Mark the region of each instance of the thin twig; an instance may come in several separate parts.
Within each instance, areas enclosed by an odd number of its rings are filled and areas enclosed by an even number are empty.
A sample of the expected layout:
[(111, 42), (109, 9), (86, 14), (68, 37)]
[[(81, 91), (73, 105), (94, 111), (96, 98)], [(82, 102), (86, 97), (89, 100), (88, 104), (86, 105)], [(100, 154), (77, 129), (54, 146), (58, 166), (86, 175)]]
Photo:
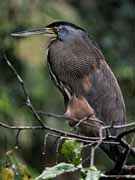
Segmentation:
[(94, 162), (95, 152), (94, 146), (91, 147), (90, 162), (90, 167), (94, 166)]
[(56, 148), (56, 163), (60, 162), (59, 161), (59, 151), (62, 140), (62, 137), (61, 137), (56, 141), (58, 142)]
[(127, 130), (123, 132), (118, 135), (118, 139), (122, 139), (123, 137), (128, 135), (129, 134), (133, 133), (134, 132), (135, 134), (135, 127), (134, 127), (131, 129)]
[[(58, 137), (61, 133), (61, 136), (67, 139), (71, 139), (71, 138), (76, 140), (80, 142), (89, 143), (96, 142), (94, 141), (99, 141), (99, 137), (89, 137), (75, 134), (66, 132), (61, 130), (53, 129), (55, 128), (47, 127), (48, 128), (41, 126), (10, 126), (4, 123), (0, 122), (0, 126), (4, 128), (15, 130), (35, 130), (37, 129), (44, 130), (42, 129), (46, 130), (46, 129), (48, 130), (59, 134)], [(103, 143), (108, 144), (114, 144), (118, 145), (119, 143), (120, 142), (114, 140), (118, 138), (116, 137), (109, 137), (108, 139), (104, 138), (103, 141)]]
[(46, 133), (44, 136), (43, 146), (43, 150), (42, 155), (46, 156), (44, 155), (46, 155), (46, 150), (47, 142), (49, 134), (50, 133)]
[(125, 141), (127, 140), (121, 139), (120, 141), (118, 140), (120, 142), (121, 146), (127, 148), (125, 149), (130, 149), (132, 156), (135, 157), (135, 148), (130, 145), (130, 144)]
[(135, 175), (101, 175), (101, 176), (100, 180), (106, 180), (111, 179), (113, 180), (118, 179), (116, 180), (121, 179), (126, 180), (126, 179), (130, 180), (128, 179), (135, 179)]
[[(128, 155), (129, 156), (131, 150), (130, 149), (129, 147), (126, 155), (125, 154), (125, 159), (123, 163), (123, 166), (121, 167), (124, 167), (124, 164), (125, 166), (128, 159)], [(135, 138), (135, 134), (134, 134), (131, 140), (130, 146), (134, 146), (133, 145)]]
[(15, 149), (18, 149), (19, 143), (19, 137), (21, 130), (17, 130), (16, 139)]
[(44, 116), (50, 117), (58, 119), (60, 119), (64, 118), (65, 119), (69, 119), (64, 116), (66, 115), (61, 115), (52, 113), (46, 112), (39, 110), (37, 111), (36, 111), (39, 115)]
[(23, 90), (25, 98), (26, 98), (26, 103), (27, 107), (31, 110), (35, 118), (37, 119), (41, 126), (45, 126), (40, 117), (34, 108), (31, 102), (31, 100), (25, 87), (24, 81), (23, 80), (20, 76), (16, 70), (10, 62), (7, 57), (5, 53), (3, 51), (4, 58), (6, 62), (10, 68), (13, 72), (20, 84)]

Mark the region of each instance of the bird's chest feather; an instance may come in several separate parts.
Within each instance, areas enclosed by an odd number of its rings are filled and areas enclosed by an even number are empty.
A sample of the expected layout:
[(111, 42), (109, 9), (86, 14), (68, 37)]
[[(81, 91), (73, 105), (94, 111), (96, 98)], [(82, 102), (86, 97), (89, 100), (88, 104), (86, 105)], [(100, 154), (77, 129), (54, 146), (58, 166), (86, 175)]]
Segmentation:
[(52, 72), (53, 72), (58, 80), (63, 82), (64, 83), (69, 85), (76, 93), (77, 94), (81, 92), (82, 90), (83, 89), (87, 91), (88, 91), (91, 85), (90, 80), (90, 75), (92, 60), (90, 58), (90, 51), (86, 45), (84, 44), (79, 44), (79, 42), (77, 42), (69, 44), (63, 44), (65, 43), (58, 41), (60, 42), (54, 42), (54, 43), (50, 45), (48, 53), (48, 61), (51, 67)]
[(80, 46), (74, 43), (68, 44), (64, 43), (60, 41), (56, 43), (55, 43), (50, 46), (49, 53), (49, 60), (52, 65), (53, 70), (59, 75), (59, 74), (61, 75), (67, 73), (71, 73), (72, 76), (81, 76), (82, 73), (87, 73), (89, 68), (88, 69), (89, 57), (88, 52), (86, 55), (84, 51), (83, 52)]

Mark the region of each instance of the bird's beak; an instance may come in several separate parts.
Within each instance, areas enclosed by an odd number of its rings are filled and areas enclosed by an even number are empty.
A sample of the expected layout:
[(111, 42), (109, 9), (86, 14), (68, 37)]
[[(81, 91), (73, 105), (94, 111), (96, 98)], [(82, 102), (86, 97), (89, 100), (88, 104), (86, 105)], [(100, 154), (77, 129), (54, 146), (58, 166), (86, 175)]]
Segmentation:
[(20, 32), (11, 33), (11, 36), (20, 36), (18, 37), (22, 36), (20, 37), (35, 35), (39, 35), (52, 36), (52, 37), (57, 36), (55, 31), (54, 28), (53, 28), (45, 27), (47, 28), (37, 29), (28, 30)]

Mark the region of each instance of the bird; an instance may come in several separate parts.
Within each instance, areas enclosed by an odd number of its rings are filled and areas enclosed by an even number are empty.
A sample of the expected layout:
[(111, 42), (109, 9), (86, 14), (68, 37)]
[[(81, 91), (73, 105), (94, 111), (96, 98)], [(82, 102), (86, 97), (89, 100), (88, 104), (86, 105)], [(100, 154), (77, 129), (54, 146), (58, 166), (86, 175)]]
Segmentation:
[[(47, 59), (49, 73), (54, 83), (60, 91), (64, 97), (65, 111), (64, 116), (70, 119), (69, 124), (74, 127), (80, 120), (86, 117), (89, 117), (93, 120), (88, 120), (80, 125), (83, 134), (91, 136), (96, 136), (99, 132), (100, 127), (104, 125), (121, 125), (125, 124), (126, 120), (126, 112), (124, 100), (120, 87), (116, 78), (114, 74), (111, 69), (107, 63), (103, 54), (100, 49), (97, 45), (89, 36), (88, 32), (84, 29), (76, 25), (69, 22), (60, 21), (56, 21), (42, 28), (29, 30), (13, 33), (10, 35), (15, 36), (19, 36), (42, 35), (49, 36), (50, 42), (49, 40)], [(112, 128), (109, 132), (112, 136), (116, 136), (120, 133), (120, 129), (114, 129)], [(115, 157), (117, 153), (113, 154), (109, 149), (103, 147), (107, 153), (109, 150), (109, 157), (114, 160), (118, 159)]]

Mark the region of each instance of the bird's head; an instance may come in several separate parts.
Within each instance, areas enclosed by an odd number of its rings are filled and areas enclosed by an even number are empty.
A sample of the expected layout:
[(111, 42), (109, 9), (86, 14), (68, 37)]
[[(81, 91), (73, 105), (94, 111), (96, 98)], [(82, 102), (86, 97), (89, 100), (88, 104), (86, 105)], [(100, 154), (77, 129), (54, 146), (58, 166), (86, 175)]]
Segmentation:
[(56, 22), (55, 22), (48, 25), (44, 28), (28, 30), (20, 32), (13, 33), (10, 35), (15, 36), (20, 36), (24, 37), (22, 36), (38, 35), (43, 35), (51, 37), (58, 39), (62, 41), (64, 41), (75, 38), (76, 37), (84, 35), (86, 32), (85, 30), (71, 23), (60, 21)]

